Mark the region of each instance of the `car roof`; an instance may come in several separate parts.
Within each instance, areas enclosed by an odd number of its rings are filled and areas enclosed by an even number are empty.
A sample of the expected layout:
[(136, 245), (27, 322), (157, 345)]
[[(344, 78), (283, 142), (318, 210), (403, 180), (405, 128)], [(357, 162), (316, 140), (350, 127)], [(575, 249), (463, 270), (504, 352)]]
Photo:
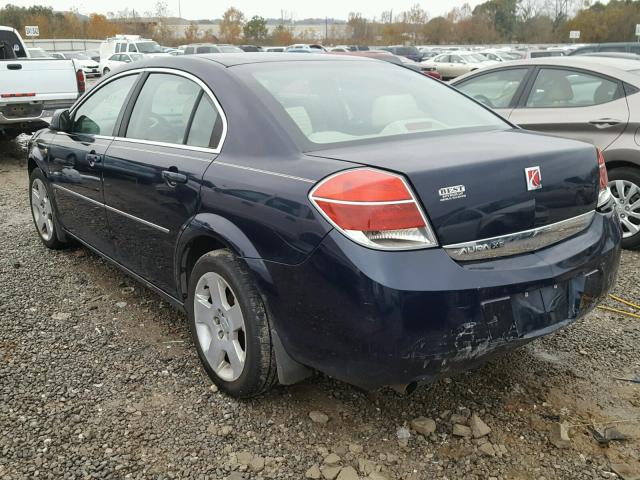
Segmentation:
[(521, 66), (551, 66), (575, 68), (581, 68), (605, 75), (615, 77), (638, 86), (640, 86), (640, 75), (631, 72), (640, 70), (640, 61), (636, 60), (610, 57), (572, 56), (557, 56), (555, 57), (543, 57), (510, 61), (491, 66), (465, 74), (455, 79), (452, 83), (452, 85), (469, 77), (505, 68)]
[(339, 55), (322, 53), (309, 53), (303, 56), (293, 55), (291, 53), (281, 52), (270, 53), (264, 52), (244, 52), (240, 53), (208, 54), (198, 56), (198, 57), (216, 62), (228, 67), (244, 64), (259, 63), (292, 62), (297, 61), (367, 61), (367, 58), (362, 56)]

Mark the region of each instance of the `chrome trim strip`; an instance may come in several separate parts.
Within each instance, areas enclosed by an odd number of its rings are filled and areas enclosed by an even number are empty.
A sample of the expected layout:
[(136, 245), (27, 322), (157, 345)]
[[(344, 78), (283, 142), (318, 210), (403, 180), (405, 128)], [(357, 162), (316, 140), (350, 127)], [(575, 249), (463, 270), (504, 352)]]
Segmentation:
[(298, 177), (286, 174), (264, 170), (259, 169), (250, 167), (227, 163), (220, 161), (214, 161), (214, 165), (219, 165), (241, 169), (254, 172), (277, 176), (290, 179), (301, 181), (309, 183), (316, 183), (316, 181), (302, 177)]
[[(208, 158), (196, 157), (177, 153), (173, 153), (162, 150), (153, 150), (131, 147), (118, 143), (110, 145), (110, 149), (118, 148), (146, 153), (151, 153), (155, 155), (165, 155), (196, 160), (209, 163), (214, 159)], [(141, 143), (127, 138), (119, 137), (114, 137), (114, 140), (124, 143), (130, 142), (133, 143)], [(165, 146), (178, 149), (184, 147), (173, 144), (162, 144), (158, 142), (154, 145)], [(207, 153), (212, 153), (211, 151), (207, 151)], [(152, 142), (145, 142), (149, 144)]]
[(365, 201), (361, 202), (355, 201), (340, 200), (330, 199), (322, 197), (313, 197), (317, 201), (321, 201), (327, 203), (350, 205), (368, 206), (389, 205), (403, 204), (416, 203), (413, 199), (406, 200), (388, 201)]
[(132, 215), (100, 202), (68, 189), (57, 184), (53, 183), (52, 185), (54, 189), (58, 189), (78, 198), (89, 202), (95, 205), (103, 207), (112, 212), (117, 213), (128, 218), (143, 224), (150, 227), (154, 228), (164, 233), (168, 233), (171, 231), (169, 229), (160, 226), (148, 221)]
[(586, 229), (591, 223), (595, 215), (595, 210), (575, 217), (548, 225), (511, 234), (462, 243), (446, 245), (442, 247), (451, 258), (457, 261), (468, 261), (490, 259), (525, 253), (541, 249), (559, 242), (572, 236)]
[[(200, 86), (209, 97), (218, 111), (222, 121), (223, 125), (222, 131), (218, 145), (214, 148), (195, 147), (187, 145), (141, 140), (129, 138), (123, 139), (134, 143), (138, 143), (172, 147), (209, 153), (220, 153), (226, 138), (228, 126), (226, 115), (216, 97), (207, 85), (197, 77), (187, 72), (172, 68), (148, 67), (129, 70), (124, 71), (110, 76), (95, 87), (88, 91), (87, 93), (96, 91), (113, 81), (124, 76), (146, 72), (155, 72), (172, 74), (188, 78)], [(75, 112), (93, 93), (83, 96), (81, 101), (74, 105), (70, 113), (71, 117)]]
[(169, 233), (170, 231), (169, 229), (160, 226), (153, 223), (127, 213), (105, 204), (105, 208), (110, 211), (121, 215), (138, 222), (150, 227), (154, 228), (164, 233)]
[(76, 192), (63, 187), (56, 183), (52, 183), (53, 188), (56, 189), (63, 191), (71, 195), (81, 199), (98, 206), (103, 207), (105, 207), (103, 203), (93, 199), (85, 196)]

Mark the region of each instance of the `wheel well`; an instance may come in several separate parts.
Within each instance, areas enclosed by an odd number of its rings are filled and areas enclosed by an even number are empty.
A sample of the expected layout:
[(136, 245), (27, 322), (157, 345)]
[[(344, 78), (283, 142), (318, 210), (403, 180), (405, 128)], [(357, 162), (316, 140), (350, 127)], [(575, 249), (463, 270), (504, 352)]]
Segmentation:
[(215, 238), (208, 236), (198, 236), (189, 243), (184, 252), (181, 263), (180, 285), (182, 298), (186, 299), (188, 292), (188, 282), (194, 266), (198, 259), (208, 252), (219, 249), (227, 248), (227, 245)]
[[(32, 171), (36, 168), (38, 168), (38, 166), (34, 159), (31, 157), (29, 157), (28, 160), (28, 174), (31, 175)], [(46, 177), (46, 172), (45, 175)]]
[(638, 165), (631, 162), (614, 160), (615, 161), (610, 161), (606, 162), (607, 169), (610, 170), (623, 167), (629, 167), (637, 169), (640, 169)]

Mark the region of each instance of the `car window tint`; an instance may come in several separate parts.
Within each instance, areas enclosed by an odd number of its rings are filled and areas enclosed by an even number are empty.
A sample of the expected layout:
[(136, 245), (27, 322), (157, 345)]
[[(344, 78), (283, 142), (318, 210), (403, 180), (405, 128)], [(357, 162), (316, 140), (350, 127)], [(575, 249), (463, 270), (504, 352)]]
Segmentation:
[(202, 147), (217, 146), (217, 140), (212, 143), (212, 138), (215, 126), (218, 119), (218, 112), (208, 95), (203, 95), (195, 112), (187, 140), (187, 145)]
[(270, 103), (276, 118), (295, 126), (294, 134), (301, 135), (313, 144), (327, 144), (374, 139), (399, 135), (415, 135), (461, 128), (501, 129), (509, 127), (501, 119), (457, 92), (427, 77), (386, 62), (297, 62), (277, 64), (259, 63), (234, 67), (244, 81), (248, 81), (259, 97)]
[(435, 62), (446, 63), (450, 62), (449, 61), (450, 56), (448, 55), (443, 55), (436, 57)]
[(479, 75), (468, 80), (461, 84), (456, 86), (460, 90), (468, 95), (492, 108), (507, 108), (510, 104), (515, 94), (526, 75), (528, 69), (523, 68), (519, 69), (507, 69)]
[(536, 79), (526, 103), (527, 107), (561, 108), (590, 106), (605, 103), (620, 97), (618, 83), (598, 76), (579, 71), (556, 69), (542, 69)]
[(128, 49), (129, 52), (135, 52), (137, 51), (135, 45), (136, 44), (129, 44)]
[(147, 79), (135, 103), (129, 122), (126, 137), (131, 138), (169, 143), (182, 144), (193, 109), (201, 89), (195, 82), (177, 75), (158, 73), (152, 73)]
[(72, 132), (77, 133), (113, 136), (116, 122), (119, 114), (131, 89), (138, 77), (136, 73), (112, 81), (100, 88), (89, 96), (74, 113), (74, 119), (72, 127)]

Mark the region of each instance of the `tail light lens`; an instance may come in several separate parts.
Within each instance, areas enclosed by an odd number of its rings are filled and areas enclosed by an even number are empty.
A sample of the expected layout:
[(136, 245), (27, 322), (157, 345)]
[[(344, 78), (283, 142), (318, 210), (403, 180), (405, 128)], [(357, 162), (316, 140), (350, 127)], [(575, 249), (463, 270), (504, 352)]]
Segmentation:
[(82, 69), (78, 69), (76, 72), (76, 77), (79, 94), (83, 94), (85, 92), (86, 88), (84, 72), (83, 73)]
[(602, 152), (598, 147), (597, 152), (597, 156), (599, 171), (599, 193), (597, 207), (599, 208), (606, 205), (609, 201), (611, 197), (611, 193), (608, 184), (608, 176), (604, 157)]
[(310, 200), (329, 222), (350, 239), (362, 245), (372, 248), (386, 250), (401, 250), (425, 248), (436, 246), (436, 241), (427, 219), (405, 179), (399, 175), (369, 168), (360, 168), (337, 173), (323, 180), (312, 189), (309, 195)]

